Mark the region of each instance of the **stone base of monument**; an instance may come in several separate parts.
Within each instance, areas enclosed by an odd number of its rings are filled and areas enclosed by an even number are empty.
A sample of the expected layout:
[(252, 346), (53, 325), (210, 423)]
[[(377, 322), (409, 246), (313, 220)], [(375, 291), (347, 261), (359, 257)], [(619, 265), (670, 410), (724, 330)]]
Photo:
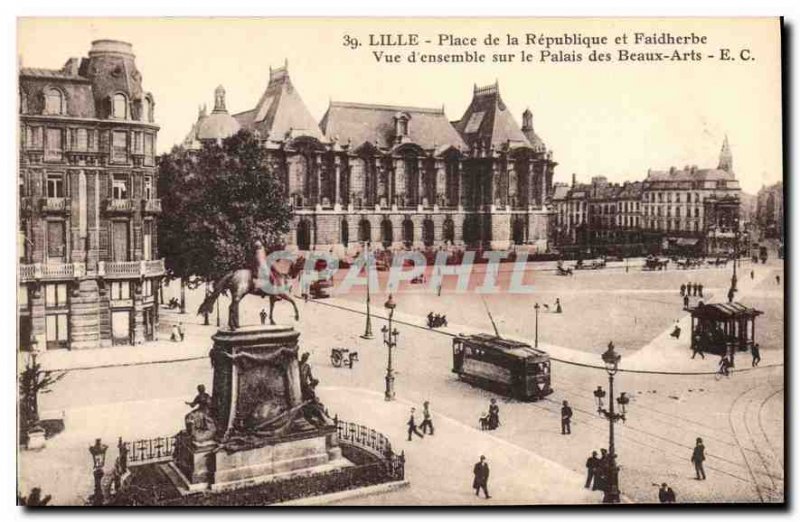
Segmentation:
[(229, 452), (223, 449), (215, 452), (215, 444), (205, 445), (195, 445), (182, 433), (177, 437), (175, 456), (172, 466), (174, 473), (170, 473), (177, 488), (185, 493), (208, 490), (219, 491), (244, 487), (301, 475), (312, 475), (352, 466), (352, 462), (341, 456), (341, 450), (335, 443), (335, 427), (317, 429), (307, 434), (293, 434), (283, 440), (273, 441), (263, 446)]

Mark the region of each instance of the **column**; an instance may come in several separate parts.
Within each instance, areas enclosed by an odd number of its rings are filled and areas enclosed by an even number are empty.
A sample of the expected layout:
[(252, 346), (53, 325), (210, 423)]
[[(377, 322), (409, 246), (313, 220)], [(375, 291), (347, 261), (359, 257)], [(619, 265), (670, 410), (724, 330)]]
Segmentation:
[(335, 165), (335, 184), (334, 205), (335, 209), (339, 207), (341, 202), (340, 197), (340, 185), (341, 167), (341, 163), (340, 159), (337, 155), (334, 159)]
[(322, 205), (322, 180), (321, 176), (322, 166), (321, 158), (319, 154), (315, 154), (314, 159), (315, 172), (316, 184), (316, 204), (320, 206)]
[(533, 161), (529, 159), (525, 161), (526, 190), (526, 194), (527, 198), (526, 205), (530, 207), (535, 203), (534, 194), (534, 180), (533, 165)]
[(456, 162), (455, 177), (457, 188), (457, 197), (456, 206), (460, 208), (464, 206), (463, 176), (462, 165), (462, 160), (460, 159)]
[(416, 204), (419, 206), (423, 205), (425, 193), (424, 174), (425, 176), (424, 163), (422, 158), (418, 158), (417, 163), (417, 200)]

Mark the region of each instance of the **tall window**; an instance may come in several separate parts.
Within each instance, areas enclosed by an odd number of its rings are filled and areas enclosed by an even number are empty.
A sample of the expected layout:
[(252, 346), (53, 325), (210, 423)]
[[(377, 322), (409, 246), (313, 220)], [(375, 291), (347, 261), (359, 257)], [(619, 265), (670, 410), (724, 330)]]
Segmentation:
[(54, 160), (58, 161), (62, 159), (63, 146), (62, 139), (63, 134), (62, 129), (56, 128), (47, 128), (46, 139), (45, 160)]
[(88, 143), (88, 150), (92, 151), (96, 151), (98, 148), (98, 131), (93, 129), (87, 131)]
[(48, 198), (61, 198), (65, 197), (64, 182), (64, 178), (63, 174), (57, 173), (51, 173), (47, 175), (47, 185), (46, 189)]
[(110, 298), (113, 300), (126, 300), (131, 298), (131, 294), (130, 289), (131, 285), (129, 281), (116, 281), (111, 283), (111, 294)]
[(142, 254), (144, 260), (152, 260), (152, 228), (153, 230), (152, 221), (147, 220), (143, 224), (142, 232), (143, 236), (143, 250)]
[(43, 145), (43, 131), (42, 127), (26, 127), (26, 145), (28, 149), (41, 149)]
[(154, 135), (149, 133), (144, 133), (144, 161), (146, 165), (153, 165), (154, 161)]
[(127, 162), (127, 133), (124, 131), (114, 131), (112, 134), (112, 161), (118, 163), (123, 163)]
[(47, 348), (50, 349), (67, 347), (69, 342), (68, 321), (68, 301), (67, 284), (63, 283), (45, 285), (46, 336)]
[(55, 115), (64, 113), (64, 103), (63, 94), (58, 89), (50, 88), (45, 93), (45, 114)]
[(143, 187), (143, 199), (148, 200), (153, 199), (153, 184), (151, 176), (144, 176)]
[(129, 227), (127, 221), (112, 221), (112, 261), (128, 261), (129, 255)]
[(123, 119), (127, 118), (127, 101), (126, 97), (122, 94), (115, 94), (113, 97), (113, 103), (112, 114), (114, 118)]
[(133, 133), (134, 144), (133, 147), (133, 152), (136, 154), (143, 154), (144, 147), (143, 145), (142, 134), (141, 130)]
[(64, 262), (66, 253), (66, 244), (65, 223), (62, 221), (47, 221), (47, 254), (48, 260)]
[(80, 128), (78, 129), (73, 129), (71, 135), (71, 149), (78, 151), (84, 151), (88, 150), (88, 133), (87, 129)]
[(114, 174), (112, 180), (112, 198), (119, 200), (124, 199), (128, 199), (128, 180), (127, 176), (120, 174)]
[(145, 279), (142, 283), (142, 293), (143, 297), (149, 297), (153, 295), (153, 280), (151, 279)]

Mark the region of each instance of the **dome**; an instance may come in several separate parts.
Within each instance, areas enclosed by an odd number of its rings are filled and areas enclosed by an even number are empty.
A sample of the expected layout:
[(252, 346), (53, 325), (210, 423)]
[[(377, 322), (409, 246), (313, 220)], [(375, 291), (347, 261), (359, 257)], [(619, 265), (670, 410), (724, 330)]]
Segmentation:
[(220, 85), (215, 90), (215, 104), (214, 109), (210, 115), (200, 118), (197, 123), (197, 139), (202, 141), (207, 140), (221, 140), (229, 137), (237, 133), (241, 127), (238, 121), (228, 113), (225, 104), (225, 89)]

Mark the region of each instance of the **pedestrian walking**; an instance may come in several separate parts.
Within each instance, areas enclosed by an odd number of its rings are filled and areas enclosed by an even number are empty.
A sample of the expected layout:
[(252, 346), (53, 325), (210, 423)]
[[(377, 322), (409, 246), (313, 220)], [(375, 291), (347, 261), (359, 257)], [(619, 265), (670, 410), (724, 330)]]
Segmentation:
[(499, 407), (497, 404), (496, 399), (492, 398), (490, 401), (488, 421), (488, 428), (491, 430), (497, 429), (500, 425), (499, 416)]
[(564, 400), (562, 403), (561, 414), (561, 431), (562, 435), (567, 434), (571, 434), (571, 420), (573, 413), (571, 408), (568, 404), (568, 401)]
[(776, 275), (775, 277), (776, 281), (776, 284), (779, 285), (780, 285), (780, 275)]
[(703, 286), (704, 285), (700, 284), (698, 286), (698, 291), (699, 297), (703, 298)]
[(751, 270), (750, 273), (751, 280), (755, 279), (754, 278), (754, 270)]
[(757, 367), (761, 360), (760, 351), (760, 346), (758, 343), (754, 343), (751, 348), (752, 360), (752, 367)]
[(597, 455), (597, 451), (592, 451), (592, 455), (586, 460), (587, 476), (585, 487), (587, 489), (592, 487), (595, 480), (596, 471), (599, 464), (599, 459)]
[(420, 428), (423, 434), (427, 434), (427, 429), (430, 428), (430, 435), (434, 435), (434, 427), (431, 418), (429, 407), (429, 401), (424, 401), (423, 406), (423, 421), (420, 426)]
[(475, 495), (478, 496), (481, 489), (483, 490), (486, 499), (491, 498), (488, 492), (488, 481), (490, 470), (485, 456), (481, 454), (479, 462), (474, 465), (473, 472), (474, 477), (473, 484), (473, 488), (475, 491)]
[(680, 294), (682, 298), (685, 294), (686, 290), (686, 286), (685, 284), (681, 284), (680, 289)]
[(437, 290), (437, 296), (441, 296), (442, 288), (442, 283), (441, 281), (438, 285)]
[(683, 304), (684, 310), (688, 309), (689, 307), (689, 297), (687, 294), (683, 299)]
[(694, 359), (696, 355), (700, 355), (702, 359), (705, 359), (703, 348), (699, 338), (697, 338), (693, 344), (692, 349), (692, 355), (691, 359)]
[(560, 300), (559, 298), (556, 298), (555, 305), (555, 313), (559, 313), (558, 314), (562, 313), (562, 309), (561, 305)]
[(180, 337), (180, 341), (183, 342), (185, 337), (185, 330), (184, 326), (182, 322), (179, 322), (178, 327), (178, 332)]
[(735, 291), (733, 287), (731, 286), (727, 294), (728, 302), (731, 303), (733, 302), (734, 296)]
[(261, 325), (265, 325), (267, 317), (267, 313), (265, 309), (266, 308), (262, 308), (259, 315), (260, 315), (260, 317)]
[(415, 434), (421, 438), (424, 438), (424, 435), (418, 430), (415, 418), (415, 408), (412, 407), (410, 413), (410, 417), (407, 423), (408, 429), (408, 441), (412, 441), (412, 434)]
[(696, 480), (706, 480), (706, 475), (703, 467), (703, 463), (705, 459), (705, 448), (702, 439), (698, 437), (696, 440), (696, 445), (694, 449), (692, 454), (691, 461), (694, 465), (696, 474)]
[(173, 324), (171, 331), (170, 341), (174, 342), (178, 342), (180, 339), (180, 334), (177, 325)]
[(668, 486), (667, 483), (662, 483), (658, 493), (659, 501), (661, 503), (674, 503), (676, 499), (675, 494), (671, 487)]
[(679, 339), (681, 333), (681, 329), (678, 324), (677, 320), (673, 330), (670, 334), (670, 336), (676, 339)]

